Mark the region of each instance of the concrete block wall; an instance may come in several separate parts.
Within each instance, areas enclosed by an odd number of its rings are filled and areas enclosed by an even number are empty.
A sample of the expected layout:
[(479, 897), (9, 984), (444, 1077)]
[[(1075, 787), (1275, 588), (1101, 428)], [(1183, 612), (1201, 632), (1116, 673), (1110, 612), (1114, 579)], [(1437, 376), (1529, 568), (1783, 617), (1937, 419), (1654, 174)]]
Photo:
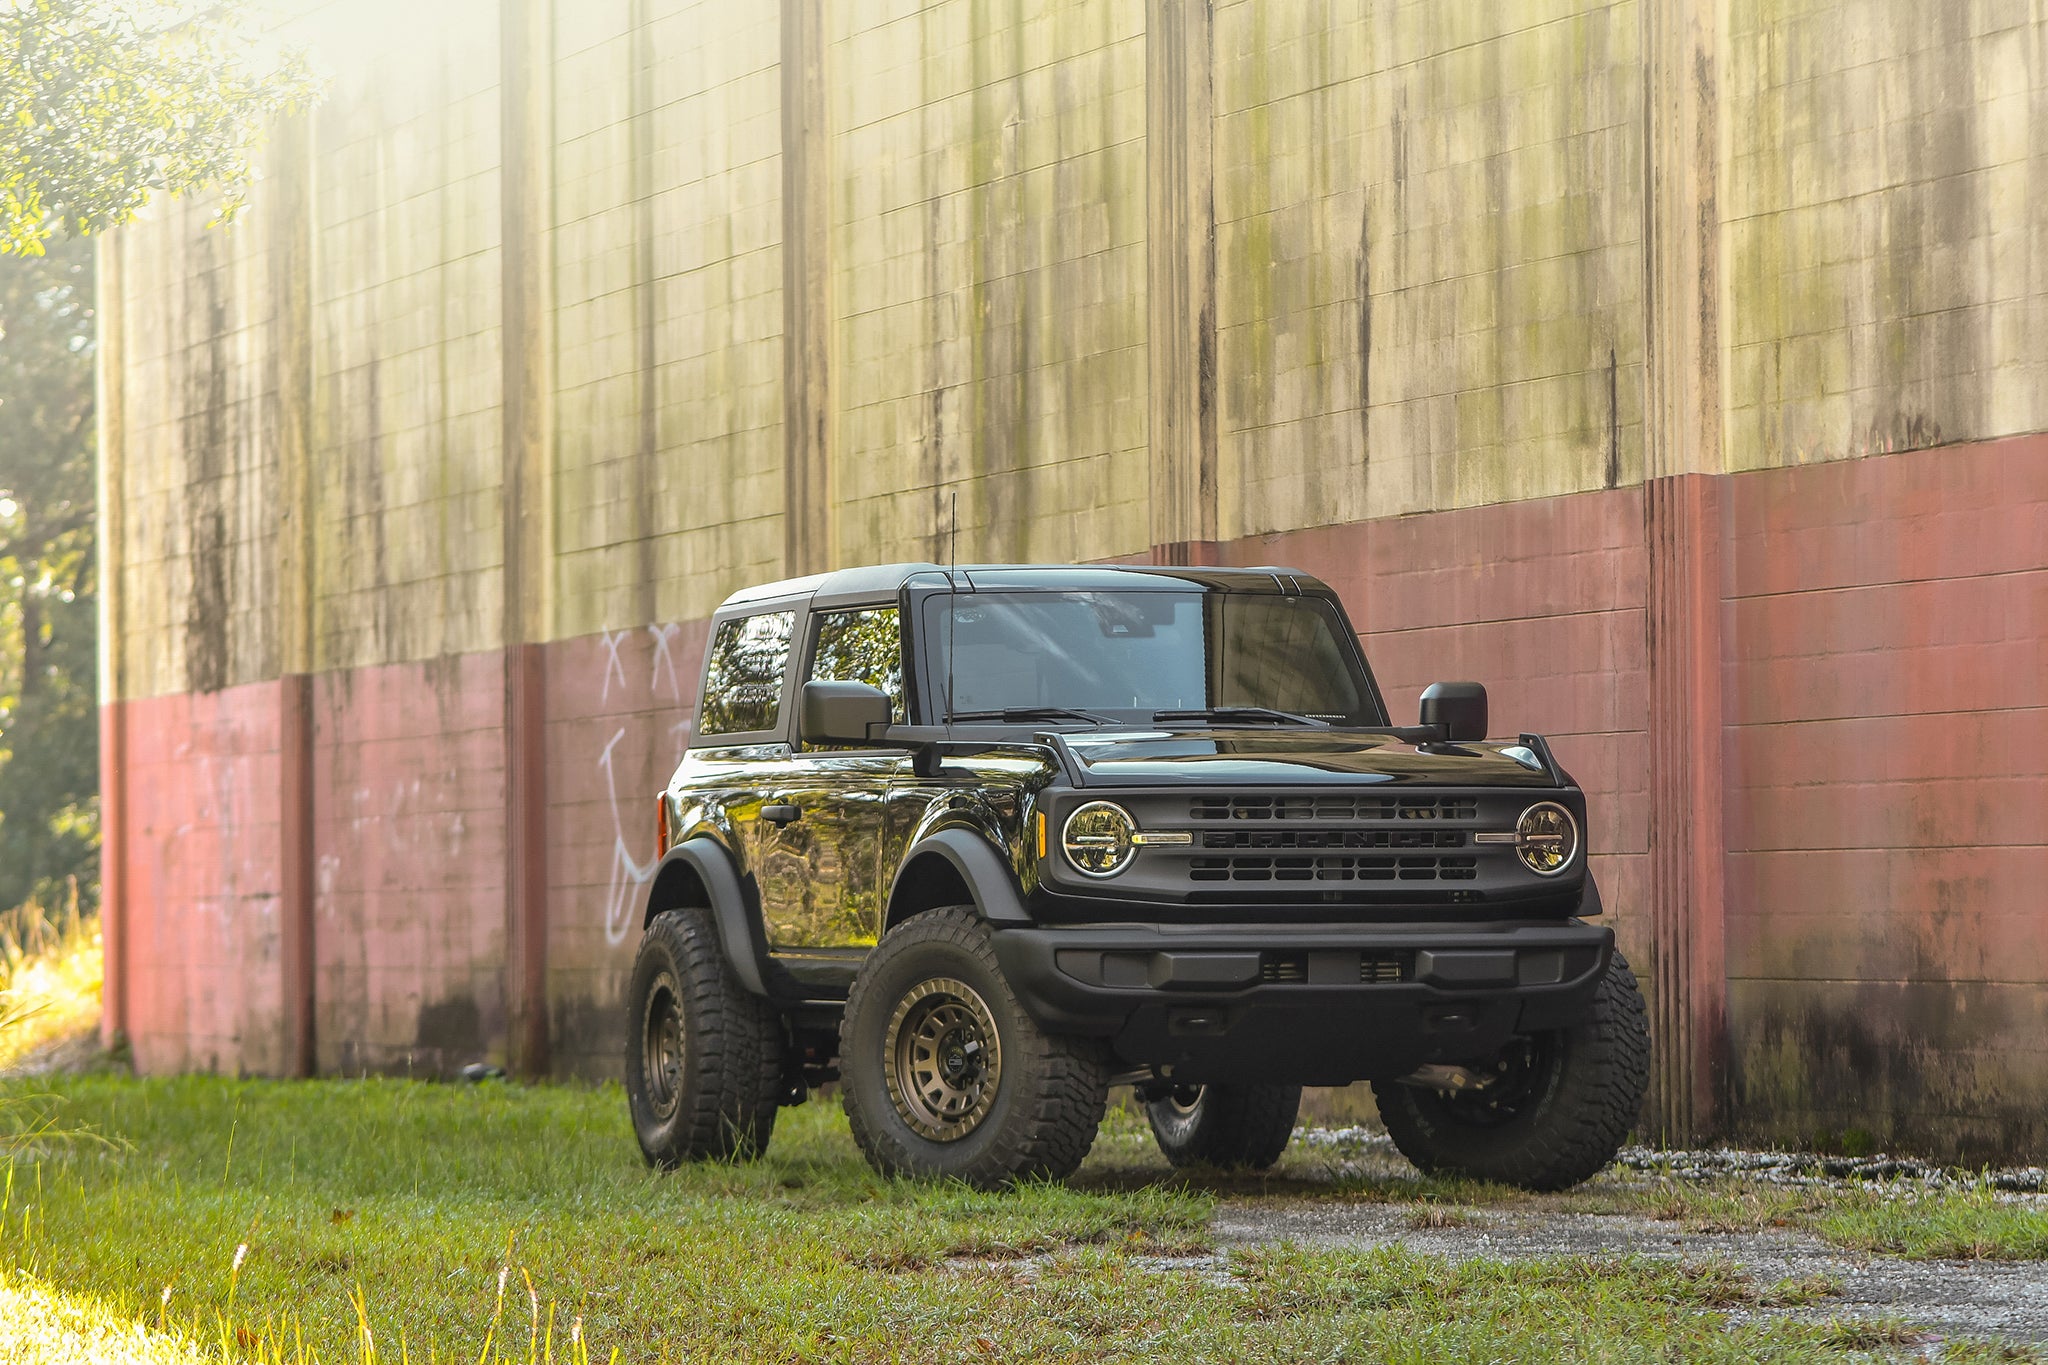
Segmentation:
[(931, 4), (828, 5), (831, 192), (828, 235), (835, 360), (832, 545), (840, 563), (943, 560), (957, 548), (985, 559), (1069, 561), (1142, 551), (1149, 543), (1146, 473), (1145, 3), (1133, 0), (1084, 5), (993, 5), (976, 0)]
[(320, 2), (291, 22), (337, 74), (325, 105), (278, 135), (244, 221), (209, 231), (207, 205), (170, 205), (103, 248), (108, 1017), (147, 1069), (445, 1072), (475, 1059), (566, 1075), (611, 1075), (624, 1037), (617, 1010), (653, 851), (648, 802), (687, 738), (707, 614), (731, 589), (785, 573), (908, 557), (1297, 564), (1343, 591), (1397, 713), (1436, 677), (1489, 682), (1497, 729), (1547, 731), (1593, 803), (1595, 872), (1654, 1007), (1660, 1073), (1648, 1129), (1794, 1139), (1854, 1132), (1948, 1154), (2024, 1153), (2048, 1139), (2037, 884), (2048, 531), (2038, 401), (2046, 240), (2032, 204), (2048, 160), (2034, 133), (2048, 26), (2024, 6), (1551, 0), (1532, 6), (1225, 0), (789, 0), (753, 7), (665, 0), (466, 0), (425, 10)]

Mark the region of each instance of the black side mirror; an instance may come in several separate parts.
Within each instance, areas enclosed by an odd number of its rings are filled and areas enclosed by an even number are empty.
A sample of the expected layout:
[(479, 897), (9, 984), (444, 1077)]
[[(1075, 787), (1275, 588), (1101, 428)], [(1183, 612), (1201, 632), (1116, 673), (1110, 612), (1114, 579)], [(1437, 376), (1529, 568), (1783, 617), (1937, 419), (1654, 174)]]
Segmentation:
[(1475, 682), (1436, 682), (1424, 690), (1420, 703), (1420, 724), (1426, 727), (1435, 727), (1446, 741), (1482, 740), (1488, 734), (1488, 703), (1485, 686)]
[(887, 727), (891, 722), (891, 703), (886, 693), (866, 683), (813, 680), (802, 684), (799, 709), (799, 733), (803, 742), (818, 744), (864, 745), (876, 742), (869, 727)]

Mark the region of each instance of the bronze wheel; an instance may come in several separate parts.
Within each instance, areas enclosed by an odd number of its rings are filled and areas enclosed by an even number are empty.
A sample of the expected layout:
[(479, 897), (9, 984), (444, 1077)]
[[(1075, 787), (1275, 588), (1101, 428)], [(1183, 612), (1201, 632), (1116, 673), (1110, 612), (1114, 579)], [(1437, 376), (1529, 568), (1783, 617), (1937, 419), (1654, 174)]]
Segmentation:
[(636, 1137), (647, 1161), (663, 1169), (700, 1159), (745, 1159), (757, 1155), (769, 1142), (779, 1101), (784, 1094), (781, 1023), (770, 1005), (741, 988), (724, 958), (705, 912), (699, 907), (678, 907), (656, 915), (645, 931), (629, 983), (623, 1046), (626, 1095)]
[(674, 1117), (680, 1100), (684, 1062), (685, 1040), (682, 1012), (675, 980), (671, 972), (661, 971), (651, 984), (643, 1013), (642, 1048), (648, 1107), (656, 1121), (666, 1122)]
[(906, 993), (895, 1008), (887, 1028), (884, 1056), (885, 1079), (894, 1108), (913, 1131), (933, 1141), (952, 1142), (970, 1135), (988, 1115), (999, 1091), (1002, 1075), (1000, 1037), (988, 1005), (972, 987), (957, 979), (944, 977), (927, 980)]
[(853, 1137), (876, 1169), (886, 1175), (958, 1180), (980, 1188), (1001, 1188), (1021, 1179), (1058, 1179), (1070, 1174), (1086, 1155), (1101, 1119), (1107, 1092), (1107, 1051), (1096, 1039), (1047, 1034), (1033, 1021), (1002, 974), (989, 926), (970, 905), (929, 910), (891, 929), (866, 959), (851, 988), (842, 1022), (839, 1064), (845, 1108)]

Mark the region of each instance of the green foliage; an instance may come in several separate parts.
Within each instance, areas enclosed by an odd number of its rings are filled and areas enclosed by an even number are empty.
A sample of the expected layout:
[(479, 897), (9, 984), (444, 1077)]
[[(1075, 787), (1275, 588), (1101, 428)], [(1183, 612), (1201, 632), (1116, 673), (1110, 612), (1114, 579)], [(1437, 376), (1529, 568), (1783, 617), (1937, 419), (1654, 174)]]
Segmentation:
[(315, 87), (301, 56), (269, 45), (255, 16), (241, 0), (203, 5), (186, 0), (0, 0), (0, 254), (36, 255), (62, 226), (85, 235), (130, 221), (151, 196), (215, 189), (222, 193), (221, 220), (233, 216), (254, 173), (251, 154), (267, 124), (309, 102)]
[(36, 258), (0, 258), (0, 908), (38, 897), (50, 905), (66, 901), (65, 883), (74, 878), (96, 900), (97, 797), (96, 626), (93, 571), (94, 466), (93, 283), (90, 248), (73, 239)]

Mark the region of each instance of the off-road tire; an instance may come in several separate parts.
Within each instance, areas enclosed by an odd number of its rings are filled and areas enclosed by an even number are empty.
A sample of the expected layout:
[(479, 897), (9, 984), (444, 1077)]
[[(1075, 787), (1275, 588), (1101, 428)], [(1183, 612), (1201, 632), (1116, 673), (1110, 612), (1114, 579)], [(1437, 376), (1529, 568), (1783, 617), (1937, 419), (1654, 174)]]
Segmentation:
[[(727, 962), (706, 912), (692, 906), (657, 914), (643, 935), (630, 980), (624, 1081), (636, 1136), (648, 1164), (668, 1170), (690, 1160), (750, 1160), (767, 1148), (784, 1090), (781, 1023), (771, 1004), (742, 988)], [(656, 997), (667, 991), (680, 1027), (670, 1066), (647, 1041), (663, 1003)]]
[(1161, 1151), (1174, 1167), (1205, 1166), (1228, 1170), (1263, 1170), (1273, 1166), (1287, 1147), (1297, 1120), (1302, 1090), (1300, 1086), (1242, 1084), (1197, 1086), (1193, 1095), (1170, 1090), (1146, 1101), (1147, 1118)]
[(1539, 1191), (1562, 1190), (1581, 1183), (1609, 1164), (1638, 1117), (1648, 1081), (1649, 1047), (1645, 1005), (1627, 961), (1618, 952), (1597, 989), (1587, 1018), (1575, 1026), (1538, 1037), (1546, 1063), (1531, 1071), (1528, 1098), (1507, 1117), (1478, 1122), (1486, 1091), (1460, 1096), (1396, 1082), (1374, 1082), (1381, 1116), (1398, 1150), (1425, 1173), (1462, 1175)]
[[(867, 959), (851, 987), (841, 1028), (840, 1072), (845, 1107), (853, 1137), (872, 1166), (884, 1175), (958, 1180), (981, 1189), (1003, 1188), (1019, 1180), (1064, 1178), (1078, 1167), (1092, 1145), (1105, 1109), (1108, 1071), (1106, 1050), (1097, 1040), (1048, 1034), (1031, 1019), (1004, 978), (992, 948), (990, 928), (972, 907), (944, 907), (916, 915), (889, 932)], [(964, 1136), (936, 1141), (913, 1128), (892, 1093), (885, 1056), (893, 1020), (913, 993), (938, 981), (964, 984), (979, 998), (994, 1026), (999, 1064), (992, 1103)]]

